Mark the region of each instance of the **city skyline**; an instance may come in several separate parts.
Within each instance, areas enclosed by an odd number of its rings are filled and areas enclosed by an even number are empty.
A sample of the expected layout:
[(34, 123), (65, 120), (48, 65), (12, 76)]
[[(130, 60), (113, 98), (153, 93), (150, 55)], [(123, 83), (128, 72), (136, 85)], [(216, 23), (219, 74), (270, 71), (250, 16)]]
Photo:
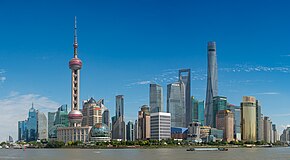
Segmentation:
[[(271, 117), (281, 134), (281, 127), (290, 124), (286, 117), (290, 115), (288, 107), (289, 88), (286, 83), (289, 79), (289, 49), (288, 44), (290, 40), (289, 24), (282, 19), (274, 20), (276, 16), (287, 17), (289, 14), (282, 4), (273, 5), (270, 1), (262, 5), (266, 8), (261, 10), (261, 14), (255, 14), (253, 18), (248, 17), (255, 7), (249, 9), (249, 13), (242, 15), (231, 9), (220, 10), (224, 8), (219, 5), (214, 9), (215, 4), (209, 5), (205, 11), (201, 11), (197, 6), (205, 6), (203, 2), (192, 2), (186, 1), (176, 6), (174, 2), (169, 2), (165, 4), (169, 9), (149, 6), (151, 2), (135, 2), (129, 5), (128, 10), (119, 14), (118, 10), (109, 14), (111, 10), (126, 7), (122, 4), (109, 5), (104, 2), (89, 2), (82, 5), (74, 4), (67, 14), (57, 17), (61, 10), (66, 4), (62, 3), (51, 8), (57, 9), (52, 15), (46, 8), (50, 8), (49, 2), (37, 3), (28, 8), (41, 15), (35, 15), (8, 2), (1, 5), (1, 17), (3, 24), (0, 29), (1, 36), (0, 41), (3, 46), (0, 49), (1, 60), (0, 71), (0, 104), (6, 114), (1, 119), (1, 140), (5, 141), (10, 134), (16, 139), (17, 120), (26, 119), (26, 112), (33, 101), (38, 110), (45, 112), (54, 111), (63, 104), (70, 104), (70, 96), (67, 92), (70, 88), (70, 73), (67, 68), (67, 62), (73, 53), (71, 35), (73, 31), (72, 22), (74, 15), (78, 16), (81, 47), (79, 56), (85, 63), (82, 73), (80, 102), (93, 96), (96, 100), (103, 98), (111, 113), (115, 113), (115, 96), (119, 94), (125, 95), (124, 109), (126, 121), (137, 119), (137, 112), (143, 104), (149, 104), (149, 82), (160, 84), (166, 94), (166, 85), (178, 81), (178, 70), (184, 68), (191, 68), (191, 94), (201, 100), (205, 100), (206, 76), (206, 43), (214, 39), (218, 45), (219, 83), (219, 94), (228, 97), (229, 102), (239, 106), (243, 95), (254, 95), (261, 101), (263, 115)], [(228, 20), (235, 22), (228, 27), (224, 24), (211, 27), (205, 24), (212, 12), (206, 13), (210, 9), (218, 11), (216, 22), (224, 22)], [(282, 9), (275, 13), (265, 12), (272, 7), (281, 7)], [(266, 17), (274, 21), (275, 25), (269, 25)], [(270, 29), (277, 29), (277, 34), (266, 32)], [(221, 18), (230, 10), (234, 14)], [(137, 16), (128, 14), (133, 10), (137, 12)], [(80, 10), (75, 13), (72, 12), (78, 5)], [(132, 6), (138, 6), (140, 11), (135, 10)], [(256, 25), (247, 25), (248, 20)], [(158, 7), (165, 5), (158, 1)], [(13, 13), (9, 8), (13, 8), (17, 12)], [(256, 23), (255, 18), (261, 18)], [(266, 33), (272, 38), (266, 38)], [(253, 2), (252, 6), (259, 6)], [(8, 124), (8, 120), (15, 121)], [(110, 10), (101, 9), (101, 6)], [(172, 6), (177, 7), (171, 11)], [(23, 17), (18, 15), (23, 12)], [(206, 15), (198, 15), (202, 12)], [(99, 8), (94, 10), (93, 6)], [(244, 3), (241, 7), (246, 7)], [(39, 8), (34, 6), (39, 4)], [(21, 29), (17, 28), (21, 24)], [(237, 26), (243, 24), (241, 28)], [(237, 33), (238, 28), (241, 32)], [(234, 36), (230, 35), (234, 32)]]

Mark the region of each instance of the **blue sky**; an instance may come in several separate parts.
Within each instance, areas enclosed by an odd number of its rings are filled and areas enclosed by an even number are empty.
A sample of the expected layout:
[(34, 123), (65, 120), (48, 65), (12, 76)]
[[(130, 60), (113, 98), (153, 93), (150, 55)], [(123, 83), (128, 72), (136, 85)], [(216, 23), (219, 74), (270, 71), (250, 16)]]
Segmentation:
[(5, 0), (0, 2), (0, 106), (5, 114), (0, 117), (1, 123), (0, 140), (5, 140), (9, 133), (17, 140), (17, 121), (26, 119), (29, 106), (34, 102), (36, 108), (43, 112), (54, 111), (60, 104), (70, 104), (70, 71), (68, 67), (68, 61), (73, 57), (73, 30), (74, 16), (78, 17), (78, 26), (79, 56), (83, 62), (83, 68), (81, 72), (81, 99), (85, 100), (92, 96), (96, 99), (105, 98), (105, 105), (111, 110), (111, 117), (115, 112), (115, 95), (120, 94), (125, 95), (125, 110), (126, 120), (136, 120), (137, 112), (142, 105), (149, 103), (149, 82), (156, 82), (164, 86), (164, 96), (166, 96), (166, 84), (176, 81), (179, 68), (190, 68), (192, 72), (192, 95), (200, 99), (205, 99), (206, 77), (206, 49), (208, 41), (216, 41), (217, 47), (219, 73), (219, 94), (227, 96), (230, 103), (239, 105), (243, 95), (254, 95), (261, 101), (263, 114), (271, 117), (272, 121), (277, 124), (280, 130), (289, 124), (290, 111), (289, 104), (290, 88), (288, 84), (290, 77), (290, 14), (289, 10), (290, 2), (269, 0), (261, 1), (201, 1), (193, 0), (175, 1), (149, 0), (97, 1), (12, 1)]

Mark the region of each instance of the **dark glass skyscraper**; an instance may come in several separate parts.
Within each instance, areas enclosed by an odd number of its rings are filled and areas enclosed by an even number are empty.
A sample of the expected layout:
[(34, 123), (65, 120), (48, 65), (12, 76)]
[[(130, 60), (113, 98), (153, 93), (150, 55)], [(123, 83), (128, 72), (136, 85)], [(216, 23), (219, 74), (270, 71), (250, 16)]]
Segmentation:
[(163, 93), (162, 86), (161, 86), (157, 84), (150, 84), (150, 113), (161, 112), (163, 111)]
[(191, 70), (189, 69), (182, 69), (180, 70), (179, 71), (179, 81), (183, 83), (185, 88), (185, 105), (186, 113), (185, 122), (186, 124), (184, 125), (188, 126), (191, 122), (192, 118), (191, 110), (192, 112), (191, 105), (191, 98), (190, 100), (191, 92)]
[(218, 94), (218, 76), (217, 67), (216, 48), (216, 43), (214, 42), (208, 42), (208, 62), (207, 81), (206, 99), (205, 110), (205, 124), (209, 126), (214, 126), (214, 120), (215, 118), (213, 114), (213, 97), (217, 96)]
[(187, 127), (186, 123), (185, 119), (186, 121), (185, 114), (186, 116), (185, 97), (185, 86), (183, 82), (174, 82), (176, 83), (168, 84), (167, 87), (167, 112), (170, 113), (171, 113), (171, 127)]

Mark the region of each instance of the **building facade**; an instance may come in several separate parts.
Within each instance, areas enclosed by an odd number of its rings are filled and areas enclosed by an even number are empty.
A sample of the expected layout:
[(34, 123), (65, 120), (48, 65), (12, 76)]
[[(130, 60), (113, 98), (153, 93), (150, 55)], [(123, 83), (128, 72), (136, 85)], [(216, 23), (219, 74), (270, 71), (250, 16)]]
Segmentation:
[(213, 126), (215, 125), (214, 122), (215, 117), (213, 114), (213, 97), (217, 96), (218, 94), (218, 74), (217, 67), (216, 48), (216, 43), (214, 42), (208, 42), (208, 51), (207, 55), (208, 59), (207, 76), (207, 87), (206, 94), (205, 113), (205, 125), (209, 126)]
[(219, 111), (226, 110), (227, 108), (227, 97), (221, 96), (217, 96), (213, 97), (213, 113), (212, 115), (214, 116), (213, 123), (211, 127), (216, 128), (216, 116)]
[(183, 69), (179, 70), (179, 81), (183, 83), (184, 84), (184, 88), (185, 108), (186, 112), (185, 117), (185, 126), (188, 126), (192, 121), (191, 122), (192, 118), (191, 110), (192, 112), (191, 105), (191, 70), (189, 69)]
[(163, 91), (162, 86), (161, 86), (157, 84), (150, 84), (150, 96), (149, 94), (150, 100), (150, 113), (161, 112), (163, 111)]
[(242, 140), (245, 141), (250, 141), (254, 142), (257, 140), (256, 135), (256, 130), (257, 132), (256, 125), (257, 127), (256, 120), (256, 98), (251, 96), (244, 96), (241, 105), (241, 126)]
[[(150, 138), (150, 116), (149, 107), (147, 105), (143, 105), (141, 108), (141, 109), (138, 113), (138, 139), (143, 140), (151, 139)], [(154, 112), (157, 113), (159, 112)]]
[(261, 119), (261, 114), (262, 116), (261, 110), (261, 106), (260, 101), (256, 100), (256, 133), (257, 141), (261, 141), (264, 140), (263, 134), (263, 130), (262, 125), (263, 121)]
[(192, 116), (192, 118), (191, 122), (198, 122), (202, 125), (204, 125), (204, 101), (199, 101), (192, 96), (191, 99), (191, 106), (192, 112), (191, 110)]
[(111, 123), (113, 124), (112, 129), (112, 139), (121, 140), (125, 141), (126, 139), (126, 127), (124, 119), (124, 96), (122, 95), (117, 95), (116, 98), (116, 112), (114, 121)]
[(161, 112), (157, 112), (155, 113), (151, 113), (150, 116), (150, 122), (151, 138), (149, 139), (158, 140), (163, 140), (170, 139), (171, 137), (171, 114), (169, 113)]
[(134, 136), (134, 123), (130, 121), (129, 121), (126, 126), (126, 140), (129, 141), (134, 141), (135, 137)]
[(57, 140), (65, 143), (72, 142), (80, 141), (86, 143), (84, 142), (89, 142), (89, 134), (91, 127), (89, 126), (85, 126), (87, 127), (61, 127), (57, 128)]
[(171, 123), (172, 127), (180, 127), (187, 128), (186, 121), (186, 116), (185, 95), (185, 86), (183, 82), (174, 82), (176, 83), (170, 84), (167, 87), (167, 112), (170, 113), (171, 113)]
[(216, 128), (220, 130), (223, 130), (223, 140), (229, 142), (233, 141), (234, 139), (234, 114), (229, 110), (222, 110), (218, 112), (216, 116), (216, 124), (217, 124)]
[(25, 141), (26, 140), (27, 126), (26, 127), (27, 121), (25, 120), (23, 121), (18, 121), (18, 141)]
[(83, 102), (83, 106), (82, 113), (83, 115), (82, 126), (93, 126), (98, 123), (102, 123), (103, 122), (102, 115), (102, 109), (104, 101), (103, 99), (102, 99), (97, 102), (91, 97), (90, 99)]
[(269, 117), (265, 116), (264, 119), (264, 141), (267, 143), (271, 143), (271, 134), (272, 130), (271, 121)]
[(48, 125), (46, 115), (43, 113), (38, 111), (37, 116), (38, 117), (37, 120), (37, 132), (38, 134), (37, 139), (42, 140), (47, 140), (48, 138), (48, 128), (47, 123)]
[(200, 135), (200, 131), (201, 123), (199, 122), (193, 122), (191, 123), (190, 123), (188, 127), (188, 131), (187, 140), (190, 140), (191, 142), (200, 143), (202, 142)]

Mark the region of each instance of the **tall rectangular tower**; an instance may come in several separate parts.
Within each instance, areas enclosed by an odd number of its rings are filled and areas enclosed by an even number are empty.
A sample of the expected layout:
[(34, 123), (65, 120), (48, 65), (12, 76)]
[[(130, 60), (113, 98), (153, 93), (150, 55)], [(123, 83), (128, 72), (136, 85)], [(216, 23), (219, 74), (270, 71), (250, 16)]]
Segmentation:
[(255, 142), (257, 138), (256, 135), (256, 114), (256, 98), (251, 96), (245, 96), (243, 97), (243, 101), (241, 104), (241, 124), (242, 140), (245, 141), (253, 141)]
[(150, 84), (150, 113), (161, 112), (162, 112), (163, 108), (163, 91), (162, 86), (161, 86), (157, 84)]
[(191, 105), (191, 98), (190, 100), (191, 92), (191, 70), (189, 69), (183, 69), (179, 70), (179, 81), (183, 83), (185, 88), (185, 101), (186, 115), (185, 115), (186, 120), (185, 121), (187, 127), (191, 122), (192, 117), (191, 110), (192, 112)]
[(214, 124), (214, 120), (215, 118), (213, 114), (213, 97), (217, 96), (218, 94), (218, 76), (217, 67), (216, 48), (216, 43), (214, 42), (208, 42), (208, 59), (207, 78), (207, 87), (206, 94), (205, 113), (205, 124), (209, 126), (213, 126)]
[(171, 126), (174, 127), (182, 127), (186, 128), (187, 127), (186, 123), (186, 119), (185, 114), (186, 116), (185, 97), (185, 90), (184, 83), (180, 82), (174, 82), (176, 83), (168, 84), (167, 87), (167, 112), (170, 113), (171, 113)]

